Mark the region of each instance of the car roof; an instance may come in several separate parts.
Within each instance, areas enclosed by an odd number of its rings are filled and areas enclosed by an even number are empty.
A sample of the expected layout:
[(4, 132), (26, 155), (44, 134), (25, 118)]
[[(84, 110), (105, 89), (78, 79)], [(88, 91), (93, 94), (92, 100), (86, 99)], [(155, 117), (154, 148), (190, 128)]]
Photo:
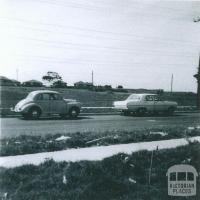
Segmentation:
[(135, 93), (130, 94), (133, 95), (143, 96), (150, 95), (156, 95), (158, 94), (146, 93), (139, 93), (141, 94)]
[(43, 93), (49, 93), (56, 94), (60, 94), (58, 92), (49, 90), (38, 90), (30, 92), (33, 93), (35, 95)]

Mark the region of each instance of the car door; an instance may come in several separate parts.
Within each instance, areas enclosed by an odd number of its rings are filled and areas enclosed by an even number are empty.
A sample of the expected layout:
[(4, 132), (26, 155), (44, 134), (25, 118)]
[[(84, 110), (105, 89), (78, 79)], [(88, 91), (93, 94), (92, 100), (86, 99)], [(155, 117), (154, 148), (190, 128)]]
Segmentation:
[(154, 112), (154, 96), (152, 95), (146, 95), (142, 103), (143, 105), (147, 110), (148, 111), (152, 112), (153, 110)]
[(46, 114), (50, 113), (50, 107), (49, 94), (47, 93), (41, 93), (43, 94), (38, 94), (35, 99), (35, 103), (40, 106), (40, 107), (42, 110), (43, 115), (44, 113)]
[(126, 104), (127, 106), (129, 111), (136, 111), (138, 107), (139, 104), (140, 106), (141, 101), (141, 97), (138, 95), (133, 95), (133, 94), (127, 99)]
[(164, 106), (164, 101), (163, 101), (157, 96), (154, 97), (155, 102), (154, 107), (154, 111), (159, 112), (164, 110), (165, 108), (164, 109), (165, 104)]
[(65, 113), (67, 110), (66, 106), (66, 102), (63, 99), (61, 95), (52, 93), (51, 95), (50, 93), (50, 110), (52, 114), (58, 114)]

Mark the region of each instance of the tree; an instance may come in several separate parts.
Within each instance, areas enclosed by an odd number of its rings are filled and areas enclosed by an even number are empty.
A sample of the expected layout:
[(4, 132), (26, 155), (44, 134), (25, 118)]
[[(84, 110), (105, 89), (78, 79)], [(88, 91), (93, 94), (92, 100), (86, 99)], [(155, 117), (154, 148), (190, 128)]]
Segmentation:
[(123, 86), (122, 85), (118, 85), (117, 88), (118, 89), (123, 89)]
[(53, 85), (53, 83), (58, 81), (62, 81), (62, 77), (56, 72), (53, 72), (49, 71), (48, 70), (47, 75), (46, 75), (41, 78), (45, 81), (46, 81), (51, 85)]
[(110, 85), (106, 85), (103, 87), (107, 90), (112, 90), (112, 86)]
[(160, 96), (164, 94), (164, 90), (163, 89), (159, 89), (158, 91), (157, 89), (157, 95), (161, 95)]
[(52, 85), (52, 87), (57, 88), (66, 88), (67, 87), (67, 83), (63, 81), (59, 80), (57, 81), (55, 81)]

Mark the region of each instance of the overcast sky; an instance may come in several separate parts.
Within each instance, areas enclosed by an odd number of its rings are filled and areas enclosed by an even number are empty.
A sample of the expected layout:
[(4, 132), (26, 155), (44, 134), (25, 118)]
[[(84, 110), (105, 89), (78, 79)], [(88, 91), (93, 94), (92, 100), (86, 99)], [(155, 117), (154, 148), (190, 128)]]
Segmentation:
[(174, 78), (174, 90), (179, 91), (196, 91), (196, 82), (193, 76), (197, 71), (200, 49), (200, 23), (194, 23), (192, 19), (200, 15), (200, 1), (151, 1), (117, 0), (0, 0), (0, 59), (1, 75), (14, 79), (17, 78), (17, 68), (19, 81), (24, 81), (32, 79), (42, 80), (40, 79), (48, 71), (57, 71), (69, 85), (81, 80), (91, 82), (91, 72), (94, 71), (94, 81), (95, 85), (111, 84), (114, 88), (118, 85), (122, 85), (127, 88), (142, 88), (155, 89), (160, 88), (166, 90), (170, 90), (170, 80), (173, 72)]

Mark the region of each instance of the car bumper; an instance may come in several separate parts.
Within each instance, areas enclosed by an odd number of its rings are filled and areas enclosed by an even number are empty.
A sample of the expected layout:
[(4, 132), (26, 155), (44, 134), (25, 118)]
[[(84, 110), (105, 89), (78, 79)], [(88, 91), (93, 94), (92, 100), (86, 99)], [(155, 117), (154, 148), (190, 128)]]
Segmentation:
[(129, 109), (125, 106), (114, 106), (113, 109), (118, 110), (127, 110)]
[(11, 107), (10, 110), (11, 112), (20, 113), (24, 113), (24, 111), (13, 107)]

